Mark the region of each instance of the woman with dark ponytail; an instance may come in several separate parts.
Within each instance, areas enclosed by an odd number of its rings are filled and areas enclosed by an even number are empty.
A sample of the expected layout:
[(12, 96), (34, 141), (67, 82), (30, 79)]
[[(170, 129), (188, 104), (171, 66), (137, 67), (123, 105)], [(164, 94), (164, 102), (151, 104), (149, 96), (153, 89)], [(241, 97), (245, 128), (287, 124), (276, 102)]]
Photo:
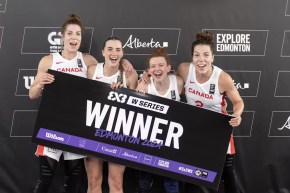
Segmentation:
[[(42, 58), (39, 63), (36, 77), (29, 91), (29, 95), (31, 99), (35, 99), (39, 97), (45, 84), (50, 84), (54, 81), (56, 81), (53, 76), (46, 71), (51, 69), (82, 77), (87, 77), (87, 71), (88, 67), (97, 63), (97, 61), (93, 56), (86, 54), (86, 55), (78, 51), (80, 47), (84, 31), (80, 17), (74, 14), (70, 14), (61, 27), (61, 37), (63, 45), (63, 50), (58, 53), (53, 53)], [(56, 149), (38, 145), (36, 153), (39, 160), (40, 175), (33, 193), (46, 193), (50, 191), (52, 183), (61, 155), (63, 155), (64, 161), (64, 188), (63, 192), (76, 193), (79, 179), (81, 173), (84, 169), (84, 162), (83, 158), (84, 156)], [(77, 70), (68, 70), (70, 69), (79, 69)]]
[[(130, 77), (126, 76), (121, 64), (123, 53), (122, 42), (117, 37), (111, 37), (106, 39), (103, 45), (102, 54), (104, 58), (104, 63), (99, 63), (95, 66), (91, 66), (88, 70), (88, 78), (94, 80), (99, 81), (110, 84), (112, 88), (117, 88), (121, 86), (127, 88), (131, 89), (135, 89), (137, 85), (137, 72), (133, 69)], [(85, 160), (85, 164), (87, 173), (88, 181), (88, 189), (87, 193), (102, 193), (103, 171), (103, 160), (98, 158), (89, 156)], [(125, 170), (125, 166), (110, 162), (108, 162), (108, 181), (110, 193), (123, 193), (123, 175)]]
[[(192, 44), (191, 50), (192, 58), (192, 63), (181, 63), (178, 68), (177, 74), (182, 78), (185, 83), (185, 94), (187, 102), (192, 105), (214, 111), (227, 114), (224, 107), (225, 103), (225, 96), (227, 96), (233, 106), (233, 117), (229, 122), (230, 126), (236, 127), (240, 125), (241, 121), (241, 117), (244, 107), (244, 103), (237, 90), (230, 75), (225, 72), (217, 66), (213, 65), (215, 46), (213, 42), (214, 37), (212, 33), (206, 31), (197, 34), (196, 39)], [(238, 189), (236, 176), (234, 168), (234, 159), (235, 151), (233, 137), (231, 135), (226, 160), (223, 171), (221, 183), (223, 183), (225, 188), (225, 193), (238, 193)], [(208, 99), (195, 94), (190, 90), (196, 90), (196, 92), (211, 96)], [(190, 192), (194, 193), (194, 191), (190, 189), (191, 185), (187, 183), (186, 192), (190, 193)]]

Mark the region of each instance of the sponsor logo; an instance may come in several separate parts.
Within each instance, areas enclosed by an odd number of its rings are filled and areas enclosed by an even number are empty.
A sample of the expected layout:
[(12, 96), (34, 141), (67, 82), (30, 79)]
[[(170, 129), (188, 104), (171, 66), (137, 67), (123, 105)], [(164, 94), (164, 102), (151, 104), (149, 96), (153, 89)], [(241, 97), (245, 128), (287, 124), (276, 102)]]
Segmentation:
[(83, 140), (79, 140), (79, 144), (78, 142), (79, 147), (84, 148), (86, 145), (86, 140), (84, 138)]
[(56, 52), (61, 52), (63, 48), (63, 46), (61, 40), (61, 32), (57, 32), (53, 31), (54, 32), (49, 33), (47, 38), (49, 43), (50, 43), (50, 51), (51, 53)]
[(55, 134), (50, 133), (46, 132), (46, 136), (45, 134), (46, 138), (57, 140), (60, 141), (64, 141), (64, 138), (62, 137), (60, 137)]
[(35, 79), (35, 77), (33, 76), (24, 76), (23, 78), (25, 83), (24, 84), (26, 89), (30, 89), (30, 88), (33, 83)]
[(290, 80), (290, 71), (278, 71), (278, 73), (277, 77), (275, 90), (274, 95), (274, 97), (290, 97), (290, 90), (289, 86), (284, 86), (287, 85), (288, 85)]
[(3, 12), (3, 13), (7, 11), (6, 10), (7, 0), (0, 0), (0, 13)]
[(19, 69), (17, 82), (16, 87), (15, 96), (28, 96), (29, 94), (29, 90), (35, 79), (35, 75), (37, 72), (37, 70), (35, 69)]
[(226, 71), (232, 78), (235, 86), (239, 92), (242, 98), (243, 97), (257, 97), (258, 95), (260, 80), (261, 75), (261, 71)]
[(169, 168), (170, 162), (163, 160), (158, 160), (158, 165), (166, 168)]
[(281, 128), (278, 128), (278, 130), (289, 129), (290, 131), (290, 116), (289, 116), (284, 124)]
[(200, 170), (196, 169), (198, 170), (195, 170), (194, 174), (199, 177), (207, 178), (208, 176), (208, 172)]
[(209, 31), (213, 33), (215, 38), (216, 48), (216, 56), (265, 56), (267, 37), (268, 39), (268, 30), (247, 30), (225, 29), (203, 29), (203, 31)]
[(116, 154), (117, 153), (117, 149), (113, 149), (115, 148), (111, 149), (104, 146), (102, 146), (101, 150), (105, 152), (107, 152), (111, 154)]
[(136, 159), (139, 158), (135, 155), (131, 153), (128, 153), (126, 150), (122, 155), (122, 156), (127, 157), (134, 158), (132, 159)]
[(102, 77), (97, 77), (94, 79), (98, 80), (103, 78)]
[[(21, 54), (46, 54), (56, 52), (60, 52), (62, 49), (62, 47), (60, 27), (25, 27), (24, 30), (23, 40), (22, 41)], [(88, 27), (87, 28), (86, 26), (84, 35), (82, 39), (82, 43), (81, 47), (83, 53), (90, 53), (92, 37), (94, 28)]]
[(247, 83), (237, 83), (233, 80), (235, 86), (237, 90), (241, 90), (248, 89), (251, 87), (249, 85), (251, 84)]
[(148, 155), (145, 155), (143, 161), (143, 163), (150, 164), (152, 163), (152, 156)]
[(166, 48), (167, 53), (170, 55), (176, 55), (177, 53), (179, 41), (180, 34), (181, 28), (112, 28), (112, 35), (120, 38), (123, 43), (123, 47), (125, 55), (150, 55), (155, 48)]
[(125, 103), (126, 99), (127, 99), (127, 95), (120, 93), (120, 94), (116, 92), (112, 91), (111, 91), (108, 96), (107, 98), (109, 99), (107, 100), (116, 101), (120, 103)]
[(58, 64), (65, 63), (63, 61), (57, 61), (56, 64)]
[(194, 83), (196, 82), (190, 80), (189, 82), (193, 84)]
[(150, 41), (151, 42), (143, 42), (139, 39), (135, 37), (135, 39), (132, 34), (129, 37), (129, 38), (125, 44), (124, 44), (123, 48), (127, 48), (126, 47), (133, 49), (136, 48), (134, 49), (143, 48), (163, 48), (168, 47), (168, 42), (165, 42), (161, 43), (157, 41), (155, 41), (152, 37)]
[(290, 137), (290, 111), (273, 111), (272, 114), (270, 127), (269, 132), (269, 137)]

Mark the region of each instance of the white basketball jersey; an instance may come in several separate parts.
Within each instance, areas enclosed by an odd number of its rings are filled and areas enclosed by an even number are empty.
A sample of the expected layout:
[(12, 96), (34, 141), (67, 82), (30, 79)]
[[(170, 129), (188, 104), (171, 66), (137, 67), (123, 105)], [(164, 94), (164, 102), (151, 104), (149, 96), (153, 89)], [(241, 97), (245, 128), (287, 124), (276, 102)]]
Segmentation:
[(120, 76), (120, 69), (118, 72), (111, 76), (105, 76), (103, 72), (104, 72), (104, 63), (98, 63), (95, 70), (94, 74), (92, 78), (92, 80), (95, 80), (110, 84), (114, 82), (120, 82), (120, 80), (118, 80), (122, 77), (123, 78), (122, 81), (123, 87), (127, 87), (125, 75), (125, 72), (123, 72), (123, 76)]
[[(215, 66), (213, 66), (213, 72), (210, 78), (207, 82), (201, 84), (197, 82), (196, 78), (195, 67), (192, 63), (190, 65), (189, 72), (186, 84), (185, 85), (185, 96), (186, 94), (187, 103), (196, 106), (203, 108), (221, 113), (225, 113), (226, 112), (222, 112), (222, 105), (224, 105), (225, 96), (226, 95), (219, 92), (218, 81), (220, 74), (222, 71), (221, 69)], [(232, 134), (231, 136), (227, 153), (230, 154), (234, 154), (235, 152), (234, 140)]]
[(210, 110), (218, 112), (221, 112), (223, 102), (224, 104), (225, 96), (225, 95), (220, 93), (219, 90), (218, 81), (220, 74), (222, 71), (221, 69), (215, 66), (213, 66), (213, 72), (209, 80), (204, 83), (199, 83), (196, 79), (195, 67), (191, 62), (189, 69), (187, 80), (185, 84), (185, 93), (187, 101), (187, 103), (196, 106)]
[(154, 78), (150, 77), (151, 82), (148, 86), (148, 94), (152, 94), (157, 96), (166, 98), (178, 101), (180, 101), (180, 98), (178, 90), (177, 81), (176, 76), (174, 75), (168, 75), (169, 81), (170, 79), (170, 84), (168, 89), (166, 93), (164, 95), (160, 95), (156, 89), (155, 85), (154, 84), (153, 79)]
[[(83, 59), (82, 53), (77, 51), (77, 55), (73, 58), (74, 59), (68, 60), (64, 58), (58, 53), (52, 53), (53, 59), (51, 69), (54, 70), (86, 78), (87, 76), (87, 67)], [(37, 149), (35, 154), (38, 156), (47, 156), (58, 161), (59, 161), (61, 155), (63, 154), (64, 158), (64, 160), (72, 160), (84, 158), (85, 156), (56, 149), (40, 145), (39, 146), (38, 144)]]
[(86, 78), (87, 76), (87, 67), (83, 59), (82, 53), (81, 52), (77, 52), (77, 54), (73, 59), (69, 60), (66, 59), (61, 56), (60, 53), (52, 53), (53, 59), (51, 69), (54, 70), (82, 77)]

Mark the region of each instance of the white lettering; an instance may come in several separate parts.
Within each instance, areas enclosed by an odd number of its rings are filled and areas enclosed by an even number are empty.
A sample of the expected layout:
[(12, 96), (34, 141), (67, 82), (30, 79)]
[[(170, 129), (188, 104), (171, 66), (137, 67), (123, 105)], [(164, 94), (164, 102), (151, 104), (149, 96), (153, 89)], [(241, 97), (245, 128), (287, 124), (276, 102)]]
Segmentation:
[(62, 137), (60, 137), (55, 134), (50, 133), (46, 132), (46, 138), (49, 138), (54, 139), (60, 141), (64, 141), (64, 138)]
[(100, 128), (108, 110), (110, 106), (108, 105), (104, 105), (103, 111), (100, 114), (101, 108), (101, 104), (97, 102), (93, 110), (92, 109), (92, 101), (88, 100), (87, 99), (87, 104), (86, 121), (86, 126), (91, 126), (93, 121), (95, 120), (95, 128)]
[(133, 35), (130, 35), (128, 40), (127, 41), (124, 45), (123, 48), (128, 47), (132, 49), (134, 48), (137, 49), (141, 47), (144, 48), (162, 48), (161, 43), (157, 41), (156, 43), (153, 39), (152, 37), (150, 42), (141, 42), (138, 38), (134, 38), (133, 40)]
[[(163, 144), (163, 140), (159, 139), (157, 135), (161, 135), (165, 131), (167, 132), (165, 141), (166, 141), (165, 145), (169, 147), (172, 143), (174, 148), (179, 149), (179, 138), (181, 138), (183, 133), (183, 128), (181, 124), (163, 119), (155, 117), (154, 119), (152, 128), (150, 128), (152, 120), (152, 116), (148, 116), (144, 117), (143, 113), (137, 113), (137, 114), (133, 111), (126, 112), (126, 110), (122, 108), (118, 109), (118, 114), (116, 114), (117, 110), (117, 107), (111, 106), (105, 104), (101, 109), (101, 104), (97, 102), (93, 107), (93, 101), (87, 100), (86, 121), (86, 126), (91, 126), (95, 120), (95, 128), (101, 129), (101, 127), (106, 128), (107, 131), (111, 131), (115, 133), (120, 133), (128, 136), (130, 135), (136, 138), (140, 135), (142, 140), (149, 140), (158, 144)], [(108, 122), (103, 122), (107, 115), (108, 117)], [(159, 126), (161, 125), (166, 125), (161, 128)], [(165, 128), (169, 123), (168, 129)], [(115, 120), (115, 128), (113, 126)], [(112, 131), (113, 127), (115, 129)], [(149, 137), (150, 130), (151, 133)], [(110, 109), (110, 113), (108, 112)], [(108, 125), (101, 125), (106, 124)]]

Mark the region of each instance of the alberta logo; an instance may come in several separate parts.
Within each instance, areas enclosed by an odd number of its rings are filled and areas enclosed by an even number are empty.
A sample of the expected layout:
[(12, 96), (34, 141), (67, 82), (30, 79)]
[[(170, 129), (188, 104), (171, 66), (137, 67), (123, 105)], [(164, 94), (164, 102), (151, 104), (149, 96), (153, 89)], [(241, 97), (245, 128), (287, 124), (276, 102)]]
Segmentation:
[(125, 53), (125, 55), (150, 55), (155, 48), (166, 48), (167, 53), (170, 55), (176, 55), (177, 53), (178, 46), (180, 34), (180, 28), (113, 28), (112, 32), (112, 36), (115, 36), (121, 39)]
[(269, 137), (290, 137), (290, 111), (273, 111), (272, 113), (270, 129), (269, 130)]

